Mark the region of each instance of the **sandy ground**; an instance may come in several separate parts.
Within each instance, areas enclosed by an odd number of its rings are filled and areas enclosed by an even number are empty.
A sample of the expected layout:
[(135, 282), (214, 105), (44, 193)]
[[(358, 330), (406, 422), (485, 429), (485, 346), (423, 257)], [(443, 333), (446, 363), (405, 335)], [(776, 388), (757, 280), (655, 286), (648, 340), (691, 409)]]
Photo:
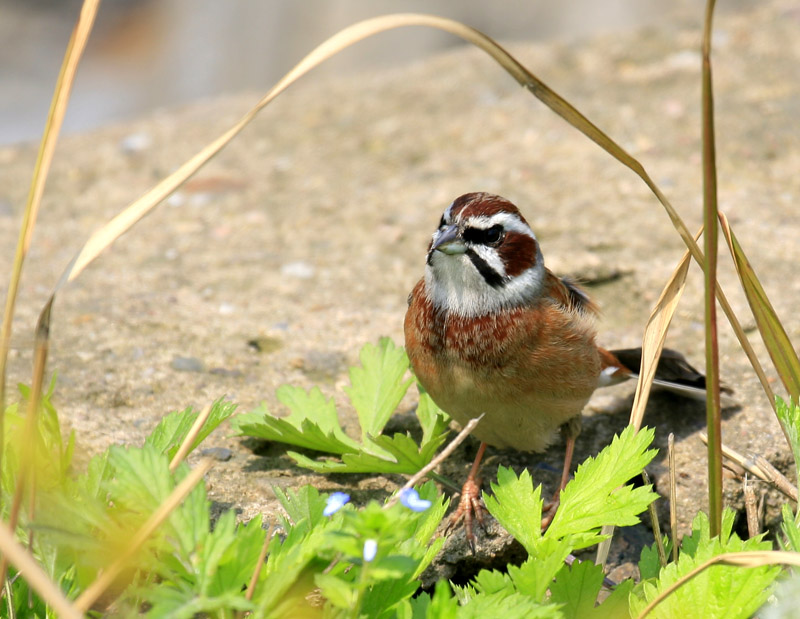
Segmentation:
[[(549, 268), (586, 278), (603, 310), (599, 341), (607, 347), (637, 346), (649, 311), (684, 250), (666, 214), (641, 181), (533, 99), (479, 51), (456, 51), (396, 70), (341, 79), (309, 77), (280, 98), (186, 186), (120, 240), (58, 299), (54, 313), (50, 370), (59, 372), (55, 402), (66, 426), (77, 431), (79, 461), (113, 443), (138, 443), (166, 412), (228, 396), (247, 412), (263, 401), (281, 413), (273, 393), (281, 383), (319, 387), (337, 401), (344, 424), (353, 431), (354, 414), (341, 389), (362, 345), (386, 334), (400, 344), (407, 294), (423, 270), (425, 246), (444, 206), (461, 193), (485, 189), (518, 203), (539, 237)], [(717, 20), (714, 50), (720, 202), (793, 340), (800, 335), (797, 220), (794, 199), (800, 195), (800, 64), (800, 12), (792, 1), (776, 0)], [(694, 231), (701, 221), (699, 25), (682, 22), (622, 35), (510, 48), (519, 59), (639, 158)], [(250, 93), (162, 113), (137, 122), (63, 140), (58, 149), (25, 273), (17, 310), (9, 382), (30, 381), (32, 328), (50, 288), (88, 234), (230, 125), (260, 96)], [(272, 487), (312, 482), (322, 490), (347, 489), (357, 500), (387, 495), (399, 478), (308, 475), (294, 467), (283, 446), (236, 438), (224, 426), (207, 443), (232, 450), (208, 475), (209, 493), (219, 508), (235, 507), (244, 518), (276, 509)], [(790, 458), (769, 405), (729, 327), (721, 325), (721, 370), (742, 406), (725, 417), (722, 439), (740, 452), (758, 451), (786, 469)], [(697, 434), (704, 423), (703, 407), (662, 396), (655, 398), (645, 422), (657, 426), (657, 446), (664, 447), (668, 433), (676, 433), (680, 529), (704, 503), (705, 452)], [(0, 272), (8, 272), (35, 153), (33, 145), (0, 149)], [(626, 424), (632, 386), (597, 394), (588, 409), (577, 458), (594, 453)], [(702, 273), (694, 266), (668, 342), (703, 367)], [(540, 456), (490, 450), (484, 477), (491, 479), (498, 464), (532, 467), (537, 478), (552, 488), (563, 446)], [(724, 250), (719, 278), (763, 361), (769, 363)], [(446, 465), (449, 474), (465, 475), (476, 445), (467, 443)], [(663, 450), (650, 470), (663, 493), (666, 473)], [(729, 500), (740, 505), (740, 482), (732, 477), (726, 487)], [(638, 553), (635, 538), (622, 538), (619, 557)], [(415, 400), (408, 396), (400, 410), (409, 411)]]

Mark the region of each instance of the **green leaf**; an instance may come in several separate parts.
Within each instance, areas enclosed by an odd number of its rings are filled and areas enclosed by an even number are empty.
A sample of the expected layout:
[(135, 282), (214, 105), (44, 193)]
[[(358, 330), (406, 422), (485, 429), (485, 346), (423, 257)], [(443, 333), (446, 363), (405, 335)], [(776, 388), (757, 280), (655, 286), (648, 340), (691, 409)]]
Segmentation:
[(562, 604), (561, 609), (565, 619), (616, 619), (629, 616), (628, 609), (628, 596), (633, 586), (633, 580), (627, 580), (619, 584), (609, 596), (597, 607), (596, 602), (601, 590), (604, 577), (603, 568), (589, 561), (580, 562), (576, 560), (571, 567), (566, 565), (560, 570), (550, 588), (552, 602)]
[(253, 412), (235, 416), (230, 423), (238, 434), (289, 444), (312, 450), (338, 454), (360, 451), (361, 446), (345, 434), (340, 426), (333, 401), (325, 399), (320, 390), (316, 387), (307, 393), (299, 388), (284, 385), (277, 390), (278, 398), (290, 408), (291, 414), (284, 418), (276, 418), (271, 416), (263, 404)]
[(555, 606), (538, 603), (528, 597), (518, 593), (507, 594), (503, 593), (496, 593), (487, 595), (479, 595), (466, 605), (461, 607), (457, 615), (458, 619), (485, 619), (489, 617), (501, 617), (535, 619), (560, 619), (562, 615)]
[(534, 489), (530, 473), (525, 469), (518, 478), (511, 468), (501, 466), (498, 470), (497, 477), (497, 483), (492, 483), (493, 496), (484, 494), (483, 498), (487, 509), (509, 533), (523, 545), (530, 554), (535, 553), (536, 546), (542, 536), (541, 527), (542, 502), (540, 485)]
[(482, 569), (476, 576), (471, 583), (477, 592), (485, 595), (497, 593), (505, 593), (510, 594), (515, 592), (514, 584), (509, 575), (495, 570)]
[(438, 440), (439, 436), (447, 433), (449, 420), (449, 416), (435, 404), (433, 400), (421, 385), (417, 384), (419, 395), (419, 400), (415, 413), (420, 423), (423, 433), (421, 444), (424, 447), (430, 442)]
[(341, 456), (341, 462), (329, 460), (313, 460), (302, 454), (295, 452), (288, 452), (298, 465), (322, 473), (387, 473), (413, 475), (429, 463), (446, 439), (446, 434), (442, 434), (420, 448), (410, 436), (397, 433), (393, 437), (381, 436), (365, 439), (365, 446), (372, 446), (355, 453), (346, 453)]
[(776, 395), (776, 413), (780, 421), (790, 440), (796, 467), (796, 475), (797, 483), (800, 484), (800, 406), (793, 404), (789, 405), (781, 398)]
[(324, 519), (323, 513), (329, 494), (322, 494), (313, 486), (307, 484), (296, 489), (290, 488), (285, 492), (277, 486), (273, 486), (273, 492), (288, 516), (288, 520), (281, 517), (283, 527), (287, 530), (298, 527), (302, 524), (305, 529), (313, 528)]
[[(714, 565), (703, 571), (677, 589), (657, 606), (650, 616), (655, 617), (685, 617), (688, 608), (693, 616), (711, 619), (734, 617), (749, 617), (764, 603), (771, 593), (773, 584), (781, 570), (779, 566), (765, 566), (749, 568), (721, 565)], [(710, 538), (708, 518), (703, 512), (699, 512), (693, 524), (693, 535), (684, 538), (678, 561), (663, 568), (657, 580), (644, 581), (633, 590), (635, 594), (630, 597), (632, 615), (636, 615), (661, 592), (697, 567), (713, 557), (732, 552), (771, 550), (771, 544), (762, 540), (760, 536), (744, 541), (731, 531), (735, 515), (727, 508), (723, 516), (723, 529), (719, 537)]]
[(786, 543), (779, 539), (784, 550), (791, 550), (795, 552), (800, 552), (800, 526), (798, 526), (797, 518), (788, 503), (782, 504), (782, 518), (781, 529), (786, 538)]
[(361, 611), (361, 616), (372, 617), (381, 616), (395, 608), (405, 600), (409, 600), (419, 588), (419, 582), (407, 572), (403, 577), (389, 580), (382, 580), (375, 583), (365, 591)]
[(358, 597), (357, 591), (350, 582), (331, 574), (319, 573), (314, 575), (314, 581), (320, 589), (323, 596), (336, 607), (350, 610), (356, 607)]
[(550, 588), (552, 602), (564, 604), (561, 609), (566, 619), (579, 619), (591, 617), (595, 609), (595, 603), (601, 588), (604, 576), (602, 567), (594, 564), (590, 561), (576, 561), (571, 567), (565, 564), (556, 577)]
[(433, 597), (427, 593), (423, 593), (412, 599), (408, 605), (411, 610), (411, 619), (456, 619), (459, 609), (458, 600), (453, 596), (448, 581), (444, 580), (440, 580), (436, 582)]
[(545, 535), (551, 537), (577, 536), (575, 548), (586, 547), (600, 541), (603, 537), (598, 533), (603, 525), (627, 526), (639, 523), (638, 517), (657, 496), (650, 487), (634, 488), (622, 485), (639, 474), (655, 455), (656, 450), (646, 450), (653, 439), (653, 430), (646, 428), (637, 433), (630, 425), (594, 458), (589, 458), (579, 466), (573, 479), (562, 492), (559, 508)]
[(573, 544), (571, 538), (555, 539), (542, 538), (536, 545), (534, 554), (520, 566), (508, 566), (508, 572), (518, 592), (526, 595), (539, 602), (545, 601), (547, 591), (556, 575), (562, 568), (567, 557), (571, 552)]
[(379, 435), (389, 418), (396, 408), (407, 391), (412, 379), (402, 380), (408, 369), (409, 363), (403, 347), (398, 347), (388, 338), (381, 338), (377, 346), (368, 344), (363, 347), (359, 355), (362, 366), (351, 368), (350, 373), (351, 386), (345, 389), (358, 415), (363, 438)]
[[(196, 412), (190, 407), (182, 411), (175, 411), (165, 416), (145, 440), (145, 445), (153, 447), (157, 452), (166, 454), (170, 460), (174, 457), (200, 413)], [(195, 449), (217, 427), (234, 413), (236, 405), (221, 399), (214, 402), (208, 418), (200, 432), (192, 444), (190, 451)]]
[[(641, 580), (644, 580), (657, 577), (662, 569), (661, 561), (658, 553), (657, 544), (653, 543), (652, 545), (643, 547), (640, 555), (639, 568)], [(671, 540), (665, 534), (663, 541), (665, 552), (669, 558), (671, 552), (672, 546)]]

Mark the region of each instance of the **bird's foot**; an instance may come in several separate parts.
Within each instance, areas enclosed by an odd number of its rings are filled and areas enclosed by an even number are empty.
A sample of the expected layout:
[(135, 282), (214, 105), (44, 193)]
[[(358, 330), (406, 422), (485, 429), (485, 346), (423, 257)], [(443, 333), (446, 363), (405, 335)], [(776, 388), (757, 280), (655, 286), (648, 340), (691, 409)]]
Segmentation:
[(469, 476), (462, 487), (461, 495), (458, 506), (456, 510), (451, 517), (444, 531), (445, 535), (449, 534), (463, 521), (465, 529), (465, 537), (474, 555), (476, 548), (475, 544), (476, 538), (473, 532), (473, 520), (477, 520), (478, 523), (483, 529), (484, 525), (484, 516), (487, 512), (480, 495), (480, 482)]
[(541, 525), (541, 530), (544, 531), (551, 523), (554, 518), (560, 503), (560, 490), (553, 498), (552, 500), (543, 506)]

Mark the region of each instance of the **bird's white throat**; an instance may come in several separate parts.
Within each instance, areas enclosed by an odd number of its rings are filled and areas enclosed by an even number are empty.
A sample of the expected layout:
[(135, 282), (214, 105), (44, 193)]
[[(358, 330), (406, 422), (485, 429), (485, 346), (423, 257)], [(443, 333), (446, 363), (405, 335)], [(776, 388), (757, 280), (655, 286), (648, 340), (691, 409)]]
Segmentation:
[(477, 253), (505, 282), (500, 286), (491, 286), (466, 254), (448, 255), (434, 250), (425, 271), (426, 290), (435, 308), (467, 317), (481, 316), (501, 310), (525, 305), (539, 295), (545, 278), (545, 268), (540, 255), (534, 266), (511, 278), (507, 277), (503, 263), (496, 251), (485, 247), (478, 247)]

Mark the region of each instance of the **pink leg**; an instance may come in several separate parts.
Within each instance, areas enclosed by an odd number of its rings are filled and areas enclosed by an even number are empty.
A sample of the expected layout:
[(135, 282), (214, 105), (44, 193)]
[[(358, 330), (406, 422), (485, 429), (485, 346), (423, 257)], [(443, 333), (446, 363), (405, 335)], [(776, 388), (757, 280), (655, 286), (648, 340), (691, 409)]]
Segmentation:
[(560, 482), (558, 487), (551, 502), (546, 505), (544, 509), (545, 514), (541, 525), (543, 530), (547, 528), (553, 519), (560, 502), (560, 493), (566, 486), (569, 481), (571, 467), (576, 439), (580, 432), (581, 428), (580, 416), (563, 425), (562, 430), (565, 436), (566, 443), (564, 463)]
[(463, 486), (459, 503), (456, 511), (452, 516), (445, 530), (446, 534), (450, 532), (463, 520), (464, 521), (466, 538), (474, 554), (475, 548), (475, 537), (473, 531), (473, 516), (483, 525), (483, 513), (485, 509), (480, 498), (480, 484), (477, 477), (484, 454), (487, 446), (485, 442), (481, 442), (471, 469)]

